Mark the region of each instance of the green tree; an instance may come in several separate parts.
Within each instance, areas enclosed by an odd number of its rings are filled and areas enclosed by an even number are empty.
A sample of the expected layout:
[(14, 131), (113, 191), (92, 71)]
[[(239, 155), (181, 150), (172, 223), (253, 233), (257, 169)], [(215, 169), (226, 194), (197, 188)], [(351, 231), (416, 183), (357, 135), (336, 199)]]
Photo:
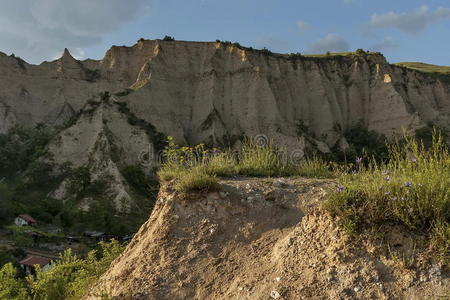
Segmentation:
[(38, 300), (78, 299), (83, 297), (92, 285), (107, 269), (115, 258), (123, 251), (123, 247), (115, 239), (109, 243), (100, 242), (99, 245), (101, 251), (93, 250), (89, 252), (86, 259), (80, 258), (73, 254), (71, 249), (66, 250), (60, 257), (59, 261), (55, 262), (53, 267), (44, 273), (38, 265), (36, 269), (36, 276), (27, 276), (28, 286), (31, 292), (33, 299)]
[(12, 264), (13, 263), (9, 263), (5, 265), (0, 269), (0, 299), (23, 300), (31, 298), (28, 295), (24, 283), (20, 279), (16, 278), (17, 271)]

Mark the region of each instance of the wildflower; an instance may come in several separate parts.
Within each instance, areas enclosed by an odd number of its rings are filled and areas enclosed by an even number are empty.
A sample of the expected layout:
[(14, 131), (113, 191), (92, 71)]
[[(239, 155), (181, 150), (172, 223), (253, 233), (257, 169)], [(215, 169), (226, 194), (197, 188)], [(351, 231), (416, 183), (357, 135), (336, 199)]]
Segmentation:
[(406, 201), (406, 198), (402, 197), (401, 198), (400, 200), (402, 201)]
[(340, 185), (338, 186), (337, 186), (336, 190), (337, 192), (341, 192), (346, 188), (344, 186)]
[(383, 175), (387, 175), (391, 173), (390, 172), (389, 170), (383, 170), (382, 173)]
[(390, 195), (390, 192), (385, 192), (384, 194), (385, 196)]
[(362, 163), (363, 158), (361, 157), (357, 157), (355, 161), (357, 164), (358, 164)]
[(398, 198), (394, 196), (392, 199), (394, 201), (396, 201)]
[(418, 183), (420, 184), (416, 184), (420, 187), (424, 186), (423, 185), (423, 184)]
[(413, 183), (408, 181), (409, 182), (405, 182), (404, 185), (406, 187), (410, 187), (414, 184)]
[(418, 161), (417, 160), (415, 157), (411, 157), (411, 162), (415, 164), (417, 164)]
[(385, 177), (384, 178), (385, 181), (390, 181), (390, 176), (389, 175)]

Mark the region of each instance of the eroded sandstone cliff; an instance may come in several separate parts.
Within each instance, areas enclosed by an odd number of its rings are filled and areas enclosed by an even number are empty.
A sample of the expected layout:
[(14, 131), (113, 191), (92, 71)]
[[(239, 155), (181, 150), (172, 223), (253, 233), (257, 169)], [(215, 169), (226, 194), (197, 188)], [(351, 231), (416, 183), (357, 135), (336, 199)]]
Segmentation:
[[(113, 186), (121, 186), (120, 165), (141, 163), (142, 154), (158, 148), (160, 133), (172, 136), (179, 142), (193, 144), (204, 142), (228, 145), (242, 136), (266, 135), (280, 145), (302, 149), (306, 143), (298, 134), (299, 123), (315, 134), (317, 145), (325, 152), (339, 141), (341, 136), (337, 129), (362, 121), (369, 128), (392, 137), (403, 129), (412, 130), (431, 123), (450, 130), (450, 83), (420, 72), (389, 64), (381, 54), (360, 52), (348, 55), (310, 56), (273, 54), (268, 51), (255, 50), (228, 43), (140, 40), (133, 47), (112, 47), (101, 61), (91, 60), (78, 61), (66, 50), (60, 59), (33, 66), (16, 57), (0, 54), (0, 134), (16, 125), (35, 126), (40, 124), (60, 127), (61, 131), (48, 147), (58, 163), (70, 162), (75, 167), (86, 166), (98, 177), (109, 176), (115, 179)], [(118, 202), (128, 197), (125, 186), (117, 191)], [(106, 101), (101, 101), (99, 94), (107, 91), (112, 95)], [(56, 195), (65, 195), (63, 188)]]
[(301, 119), (318, 135), (331, 131), (335, 122), (344, 125), (361, 120), (370, 128), (389, 135), (399, 131), (401, 127), (414, 128), (431, 121), (447, 128), (450, 109), (450, 85), (426, 74), (388, 64), (382, 55), (374, 53), (343, 56), (310, 57), (281, 55), (246, 49), (224, 43), (141, 40), (132, 47), (112, 47), (101, 61), (88, 60), (76, 61), (67, 50), (59, 60), (31, 66), (18, 58), (1, 55), (0, 64), (2, 71), (0, 75), (0, 104), (1, 110), (0, 129), (2, 133), (14, 124), (60, 123), (81, 108), (87, 101), (103, 91), (118, 92), (130, 86), (133, 91), (119, 98), (139, 117), (153, 124), (161, 131), (184, 141), (194, 143), (210, 138), (222, 139), (224, 134), (259, 133), (295, 136), (295, 123)]

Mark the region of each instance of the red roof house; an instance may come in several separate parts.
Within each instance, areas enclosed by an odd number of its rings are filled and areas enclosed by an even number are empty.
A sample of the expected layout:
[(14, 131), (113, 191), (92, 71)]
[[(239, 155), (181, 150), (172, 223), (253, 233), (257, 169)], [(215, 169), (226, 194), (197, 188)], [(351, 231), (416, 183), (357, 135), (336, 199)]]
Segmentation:
[(14, 223), (18, 226), (23, 226), (27, 225), (30, 226), (35, 226), (37, 225), (37, 221), (29, 215), (27, 214), (22, 214), (15, 218)]
[(35, 265), (39, 265), (44, 272), (50, 268), (51, 268), (52, 262), (53, 261), (49, 258), (40, 256), (28, 255), (27, 257), (19, 262), (20, 266), (24, 269), (27, 274), (30, 274), (34, 275), (35, 273)]

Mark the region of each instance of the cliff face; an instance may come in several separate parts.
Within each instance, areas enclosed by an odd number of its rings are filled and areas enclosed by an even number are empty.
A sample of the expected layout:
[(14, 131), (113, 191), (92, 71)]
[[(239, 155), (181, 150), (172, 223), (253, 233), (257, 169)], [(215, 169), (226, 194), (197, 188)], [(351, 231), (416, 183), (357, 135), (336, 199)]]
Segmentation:
[(87, 100), (104, 91), (118, 92), (130, 86), (135, 91), (119, 98), (139, 117), (155, 125), (157, 129), (182, 141), (195, 143), (209, 139), (222, 140), (224, 135), (257, 134), (296, 136), (296, 124), (300, 119), (319, 136), (331, 131), (335, 123), (346, 125), (362, 120), (369, 128), (390, 135), (404, 127), (412, 129), (431, 121), (444, 127), (448, 127), (450, 108), (450, 85), (421, 73), (388, 64), (383, 56), (377, 54), (321, 57), (306, 57), (290, 58), (285, 55), (270, 55), (256, 51), (250, 51), (219, 43), (169, 42), (157, 41), (140, 41), (132, 47), (112, 47), (101, 61), (77, 61), (66, 51), (61, 59), (36, 66), (28, 64), (17, 58), (0, 55), (0, 116), (0, 132), (4, 132), (14, 124), (61, 123), (85, 104)]
[[(66, 50), (60, 59), (38, 65), (31, 65), (18, 58), (0, 54), (0, 134), (17, 125), (35, 126), (41, 124), (64, 128), (48, 146), (57, 163), (71, 162), (75, 167), (88, 166), (94, 175), (115, 177), (113, 186), (121, 186), (120, 167), (124, 164), (136, 164), (142, 162), (143, 155), (159, 147), (151, 147), (157, 142), (158, 132), (172, 136), (180, 143), (194, 144), (204, 142), (227, 144), (243, 136), (266, 135), (280, 145), (302, 150), (306, 142), (298, 136), (298, 123), (302, 124), (320, 140), (316, 144), (325, 152), (339, 141), (340, 133), (336, 132), (337, 124), (342, 128), (362, 120), (369, 128), (392, 137), (404, 129), (413, 130), (431, 122), (445, 129), (450, 130), (450, 84), (423, 73), (388, 64), (382, 55), (373, 53), (315, 57), (292, 56), (252, 50), (225, 43), (141, 40), (131, 47), (112, 47), (101, 61), (91, 60), (78, 61)], [(99, 94), (108, 90), (112, 96), (105, 101), (99, 101)], [(127, 198), (125, 186), (114, 194)], [(56, 194), (64, 195), (64, 188)]]

